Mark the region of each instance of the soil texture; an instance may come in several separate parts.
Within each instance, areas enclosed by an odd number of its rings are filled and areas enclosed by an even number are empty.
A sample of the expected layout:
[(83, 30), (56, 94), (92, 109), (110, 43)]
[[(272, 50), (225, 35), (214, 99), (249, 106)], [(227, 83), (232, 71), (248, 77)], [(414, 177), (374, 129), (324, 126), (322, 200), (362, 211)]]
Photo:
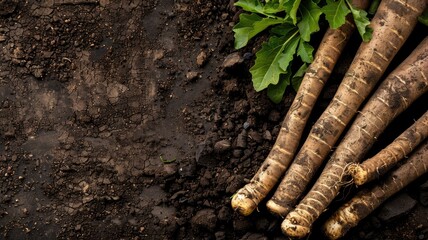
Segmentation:
[[(230, 197), (251, 178), (267, 155), (275, 140), (282, 120), (294, 96), (290, 89), (280, 104), (271, 103), (264, 92), (254, 92), (248, 70), (264, 36), (259, 37), (255, 44), (238, 51), (233, 49), (233, 28), (241, 11), (233, 5), (235, 1), (171, 0), (54, 0), (36, 1), (0, 0), (0, 239), (278, 239), (287, 239), (280, 231), (280, 220), (269, 215), (263, 206), (249, 217), (240, 217), (230, 208)], [(419, 186), (427, 180), (426, 176), (403, 192), (417, 201), (403, 214), (383, 222), (374, 214), (349, 233), (346, 239), (428, 239), (428, 209), (420, 198), (427, 189)], [(313, 123), (331, 99), (358, 46), (358, 36), (346, 51), (316, 106), (309, 123)], [(379, 149), (396, 136), (427, 109), (425, 96), (388, 130), (375, 148)], [(347, 188), (335, 203), (336, 205), (352, 195), (353, 188)], [(309, 239), (323, 239), (317, 222)]]

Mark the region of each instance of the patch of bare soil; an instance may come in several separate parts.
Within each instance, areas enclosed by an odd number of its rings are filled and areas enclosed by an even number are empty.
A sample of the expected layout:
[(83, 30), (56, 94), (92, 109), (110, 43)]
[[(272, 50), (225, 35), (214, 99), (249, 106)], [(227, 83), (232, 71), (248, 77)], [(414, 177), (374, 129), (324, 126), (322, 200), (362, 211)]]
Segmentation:
[[(266, 213), (263, 206), (250, 217), (240, 217), (230, 208), (230, 196), (250, 178), (267, 155), (276, 138), (282, 120), (294, 95), (290, 91), (282, 104), (274, 105), (261, 93), (253, 91), (248, 70), (255, 52), (251, 46), (234, 54), (232, 27), (240, 14), (231, 1), (147, 0), (60, 0), (32, 1), (0, 0), (0, 239), (286, 239), (280, 232), (279, 221)], [(381, 221), (374, 215), (349, 234), (348, 239), (426, 239), (428, 235), (427, 209), (419, 204), (404, 215), (386, 223)], [(355, 50), (355, 46), (349, 49), (314, 111), (311, 124), (328, 103)], [(403, 119), (394, 124), (402, 129), (425, 110), (410, 109), (407, 120)], [(420, 181), (409, 190), (413, 198), (418, 198)], [(316, 225), (310, 239), (322, 239)], [(390, 140), (399, 133), (393, 129), (387, 134)]]

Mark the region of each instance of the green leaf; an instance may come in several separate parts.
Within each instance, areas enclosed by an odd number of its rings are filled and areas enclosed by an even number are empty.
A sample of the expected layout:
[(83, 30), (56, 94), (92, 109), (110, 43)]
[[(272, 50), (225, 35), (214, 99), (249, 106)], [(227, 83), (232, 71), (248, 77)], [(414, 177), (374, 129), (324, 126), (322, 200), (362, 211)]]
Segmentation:
[(347, 0), (348, 6), (350, 9), (354, 19), (354, 21), (357, 27), (358, 31), (365, 42), (369, 41), (372, 37), (373, 29), (369, 27), (370, 22), (368, 18), (367, 17), (367, 12), (364, 11), (353, 7), (349, 2), (348, 0)]
[(280, 12), (284, 10), (283, 8), (279, 6), (279, 3), (269, 3), (265, 5), (258, 0), (240, 0), (233, 5), (243, 8), (243, 10), (254, 13), (258, 13), (272, 18), (275, 18), (276, 16), (271, 14)]
[(337, 1), (327, 0), (327, 5), (323, 6), (322, 9), (323, 14), (324, 13), (327, 20), (328, 21), (331, 28), (335, 29), (341, 26), (345, 23), (346, 19), (346, 17), (350, 12), (349, 8), (347, 6), (345, 1), (341, 0)]
[(283, 6), (280, 1), (274, 1), (270, 0), (272, 1), (267, 1), (264, 7), (263, 11), (267, 13), (276, 13), (281, 12), (285, 10)]
[(291, 72), (289, 68), (286, 73), (281, 77), (277, 85), (269, 85), (267, 90), (267, 94), (271, 101), (277, 104), (282, 100), (284, 94), (286, 89), (290, 84)]
[(301, 39), (299, 43), (299, 46), (297, 50), (297, 55), (301, 58), (303, 62), (310, 63), (313, 61), (313, 54), (314, 48), (307, 42), (303, 41), (303, 39)]
[(285, 0), (283, 4), (285, 10), (289, 17), (292, 19), (293, 25), (296, 25), (297, 21), (297, 12), (299, 8), (299, 6), (301, 2), (301, 0)]
[(263, 18), (257, 14), (253, 13), (251, 14), (240, 14), (240, 19), (239, 23), (235, 25), (233, 29), (234, 33), (235, 41), (235, 49), (241, 48), (247, 45), (248, 41), (256, 35), (264, 30), (270, 26), (277, 24), (283, 23), (284, 21), (283, 19)]
[(290, 22), (287, 20), (283, 20), (285, 21), (283, 24), (277, 25), (273, 27), (272, 28), (270, 32), (275, 35), (282, 36), (289, 34), (292, 31), (296, 31), (297, 28)]
[(421, 16), (418, 17), (419, 22), (420, 22), (425, 25), (428, 26), (428, 8), (426, 8), (424, 12), (423, 12)]
[(294, 90), (297, 92), (300, 86), (302, 80), (306, 72), (308, 65), (309, 64), (303, 63), (302, 65), (297, 71), (294, 75), (291, 80), (291, 84)]
[(310, 35), (320, 29), (318, 24), (320, 16), (321, 16), (322, 12), (318, 5), (313, 2), (312, 0), (307, 0), (309, 1), (304, 1), (300, 6), (299, 11), (301, 12), (302, 18), (300, 22), (297, 25), (299, 29), (301, 36), (301, 38), (307, 42), (311, 41), (310, 40)]
[(290, 64), (293, 59), (296, 52), (296, 49), (298, 45), (299, 41), (299, 37), (297, 36), (295, 37), (293, 37), (286, 46), (279, 60), (279, 64), (280, 68), (284, 71), (288, 71), (287, 70)]
[(279, 76), (284, 73), (285, 73), (290, 61), (292, 60), (295, 53), (299, 37), (298, 36), (298, 31), (280, 37), (274, 36), (270, 38), (268, 43), (264, 43), (261, 48), (256, 54), (256, 60), (254, 66), (250, 70), (252, 77), (254, 89), (257, 91), (260, 91), (266, 88), (271, 84), (276, 85), (279, 80)]
[(233, 5), (238, 6), (242, 8), (246, 11), (255, 13), (259, 13), (264, 14), (263, 11), (263, 4), (258, 0), (240, 0)]

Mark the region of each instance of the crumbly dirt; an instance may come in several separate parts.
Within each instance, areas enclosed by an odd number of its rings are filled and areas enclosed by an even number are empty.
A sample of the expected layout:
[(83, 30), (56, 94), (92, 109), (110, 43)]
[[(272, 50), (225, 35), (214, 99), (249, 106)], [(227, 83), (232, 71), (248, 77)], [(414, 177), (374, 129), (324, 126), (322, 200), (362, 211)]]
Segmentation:
[[(285, 239), (279, 228), (280, 221), (267, 214), (263, 206), (250, 217), (240, 217), (230, 208), (230, 198), (235, 191), (249, 180), (267, 155), (276, 138), (282, 120), (294, 96), (290, 89), (282, 104), (274, 105), (264, 94), (253, 91), (248, 71), (258, 45), (249, 46), (237, 52), (233, 48), (233, 28), (240, 11), (233, 6), (234, 1), (170, 0), (57, 0), (35, 1), (0, 0), (0, 239)], [(387, 223), (380, 222), (374, 214), (348, 234), (348, 239), (428, 239), (428, 210), (419, 203), (410, 212)], [(352, 58), (357, 46), (351, 44), (322, 95), (309, 123), (313, 123), (327, 105)], [(378, 148), (390, 140), (426, 110), (426, 96), (390, 129), (380, 141)], [(420, 181), (407, 190), (414, 198), (418, 198)], [(309, 239), (322, 239), (317, 222)], [(350, 189), (338, 198), (337, 204), (349, 195)]]

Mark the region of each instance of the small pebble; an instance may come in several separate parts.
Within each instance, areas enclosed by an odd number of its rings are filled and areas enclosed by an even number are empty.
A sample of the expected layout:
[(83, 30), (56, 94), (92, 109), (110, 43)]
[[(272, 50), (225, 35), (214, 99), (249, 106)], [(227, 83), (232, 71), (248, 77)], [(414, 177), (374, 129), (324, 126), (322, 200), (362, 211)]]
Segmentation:
[(239, 148), (246, 148), (247, 146), (247, 132), (244, 130), (237, 136), (236, 141), (236, 147)]
[(234, 68), (238, 65), (242, 63), (244, 60), (244, 58), (240, 56), (240, 54), (236, 52), (227, 56), (224, 61), (222, 65), (222, 68), (226, 70)]
[(224, 152), (230, 149), (231, 148), (231, 144), (229, 140), (225, 139), (223, 140), (221, 140), (215, 143), (214, 147), (214, 151), (219, 152), (219, 153)]
[(206, 63), (207, 59), (207, 54), (203, 51), (201, 51), (198, 55), (196, 61), (197, 65), (200, 67), (204, 65)]
[(195, 71), (191, 71), (186, 73), (186, 77), (188, 81), (192, 81), (196, 80), (199, 76), (199, 73)]
[(245, 54), (244, 52), (243, 58), (246, 60), (250, 60), (253, 56), (254, 55), (250, 52), (246, 52)]

